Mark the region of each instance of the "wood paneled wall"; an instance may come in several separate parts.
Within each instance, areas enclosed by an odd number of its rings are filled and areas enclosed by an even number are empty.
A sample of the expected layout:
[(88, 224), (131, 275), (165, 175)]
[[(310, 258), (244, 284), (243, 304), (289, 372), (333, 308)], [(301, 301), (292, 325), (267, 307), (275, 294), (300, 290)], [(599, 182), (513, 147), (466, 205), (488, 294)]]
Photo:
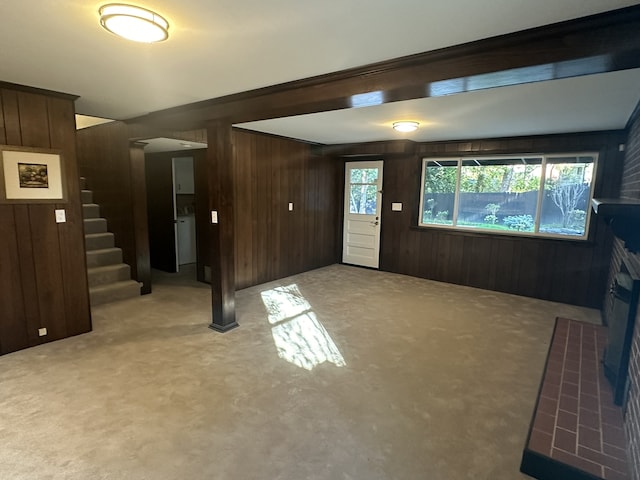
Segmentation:
[[(617, 150), (625, 137), (623, 132), (600, 133), (452, 142), (441, 142), (420, 144), (415, 155), (398, 156), (397, 152), (385, 159), (381, 247), (381, 270), (452, 283), (595, 308), (601, 307), (605, 290), (612, 240), (612, 236), (601, 219), (593, 218), (589, 242), (583, 242), (460, 232), (451, 230), (417, 227), (421, 170), (421, 158), (431, 156), (458, 156), (468, 154), (492, 154), (596, 151), (600, 153), (598, 176), (595, 187), (596, 197), (616, 196), (623, 155)], [(391, 212), (391, 202), (403, 202), (403, 212)]]
[[(235, 157), (235, 235), (236, 287), (240, 289), (334, 263), (339, 259), (339, 217), (341, 162), (322, 155), (314, 155), (310, 145), (292, 140), (234, 129), (233, 138)], [(287, 209), (290, 202), (295, 206), (292, 212)]]
[[(74, 98), (66, 95), (48, 94), (28, 89), (14, 89), (0, 85), (0, 143), (13, 146), (61, 149), (67, 190), (67, 202), (55, 204), (0, 204), (0, 355), (24, 348), (90, 331), (91, 327), (82, 214), (80, 199), (75, 137)], [(55, 209), (65, 209), (67, 222), (59, 224), (55, 223)], [(38, 328), (47, 328), (48, 334), (42, 337), (38, 335)]]

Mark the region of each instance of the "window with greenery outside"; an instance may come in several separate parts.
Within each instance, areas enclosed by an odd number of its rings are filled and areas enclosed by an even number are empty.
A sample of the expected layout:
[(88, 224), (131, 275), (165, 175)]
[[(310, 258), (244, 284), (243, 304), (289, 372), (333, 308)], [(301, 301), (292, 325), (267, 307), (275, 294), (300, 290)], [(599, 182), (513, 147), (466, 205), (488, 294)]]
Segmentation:
[(568, 155), (515, 156), (491, 158), (424, 159), (423, 176), (419, 225), (491, 231), (498, 233), (508, 233), (577, 238), (586, 238), (588, 230), (589, 208), (592, 192), (594, 170), (597, 158), (596, 154)]
[(355, 168), (350, 171), (350, 195), (349, 212), (355, 214), (364, 214), (371, 215), (376, 213), (377, 204), (378, 180), (378, 168), (369, 168), (357, 169)]

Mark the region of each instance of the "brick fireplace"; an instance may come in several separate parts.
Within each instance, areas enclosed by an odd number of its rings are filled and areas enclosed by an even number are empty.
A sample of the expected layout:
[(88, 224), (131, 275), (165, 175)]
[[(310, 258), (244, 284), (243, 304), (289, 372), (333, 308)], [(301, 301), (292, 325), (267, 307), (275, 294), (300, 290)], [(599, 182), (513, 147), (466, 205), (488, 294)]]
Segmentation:
[[(628, 372), (629, 386), (624, 413), (624, 427), (627, 441), (628, 457), (632, 472), (632, 480), (640, 480), (640, 327), (636, 327), (632, 340)], [(625, 200), (640, 200), (640, 105), (639, 103), (629, 124), (629, 132), (625, 150), (625, 156), (619, 198)], [(610, 284), (612, 284), (616, 274), (619, 272), (624, 260), (640, 267), (640, 253), (633, 253), (627, 250), (622, 239), (615, 238), (610, 270)], [(604, 305), (605, 318), (612, 310), (612, 297)], [(636, 325), (640, 325), (639, 314), (636, 312)]]

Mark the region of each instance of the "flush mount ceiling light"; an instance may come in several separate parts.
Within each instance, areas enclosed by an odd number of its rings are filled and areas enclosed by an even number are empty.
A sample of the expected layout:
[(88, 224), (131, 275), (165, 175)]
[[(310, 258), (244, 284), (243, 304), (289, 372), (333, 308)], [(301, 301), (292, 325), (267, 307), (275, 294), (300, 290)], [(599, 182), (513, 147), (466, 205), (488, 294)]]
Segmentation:
[(140, 7), (124, 4), (106, 4), (99, 8), (100, 20), (100, 24), (107, 30), (114, 34), (126, 39), (138, 42), (151, 43), (163, 41), (168, 38), (168, 32), (169, 24), (166, 19), (154, 12)]
[(404, 133), (408, 132), (412, 132), (418, 129), (419, 125), (419, 123), (415, 121), (399, 121), (393, 123), (393, 129), (399, 132), (403, 132)]

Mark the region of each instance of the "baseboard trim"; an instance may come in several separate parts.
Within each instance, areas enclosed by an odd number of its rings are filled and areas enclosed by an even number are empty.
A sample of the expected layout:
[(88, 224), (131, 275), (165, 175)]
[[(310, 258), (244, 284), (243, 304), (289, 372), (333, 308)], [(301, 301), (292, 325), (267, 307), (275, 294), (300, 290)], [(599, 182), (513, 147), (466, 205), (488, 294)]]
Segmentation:
[(220, 333), (224, 333), (237, 327), (239, 327), (239, 325), (236, 321), (232, 323), (227, 325), (222, 326), (217, 324), (211, 323), (208, 327), (208, 328)]

